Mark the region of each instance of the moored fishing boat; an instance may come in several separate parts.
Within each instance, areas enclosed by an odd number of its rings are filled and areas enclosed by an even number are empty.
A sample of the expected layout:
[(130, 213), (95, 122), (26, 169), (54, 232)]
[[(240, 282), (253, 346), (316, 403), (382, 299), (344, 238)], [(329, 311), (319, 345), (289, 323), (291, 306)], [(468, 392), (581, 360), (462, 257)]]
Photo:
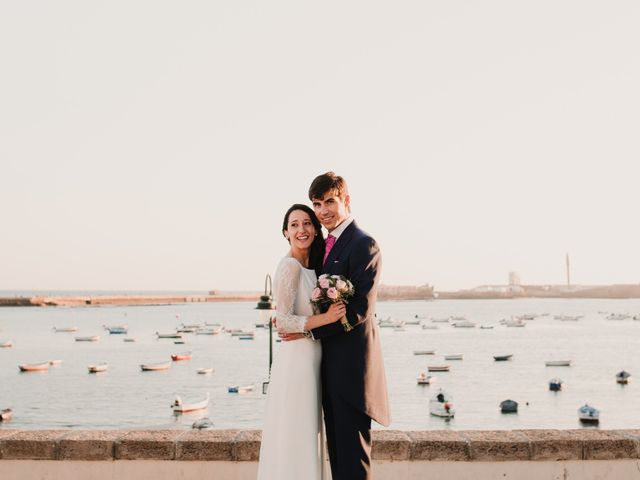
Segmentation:
[(78, 336), (74, 337), (76, 342), (94, 342), (98, 341), (100, 337), (98, 335), (95, 335), (91, 336)]
[(420, 385), (429, 385), (436, 381), (437, 377), (425, 374), (423, 371), (417, 378), (417, 384)]
[(627, 384), (631, 378), (631, 374), (624, 370), (616, 374), (616, 382), (620, 384)]
[(579, 420), (584, 423), (595, 424), (599, 422), (599, 410), (587, 404), (586, 404), (578, 409)]
[(40, 371), (44, 371), (48, 370), (50, 365), (49, 361), (37, 363), (29, 364), (20, 364), (19, 367), (20, 371), (27, 372)]
[(250, 385), (246, 385), (242, 386), (237, 385), (229, 386), (228, 388), (228, 392), (231, 393), (245, 393), (251, 391), (253, 391), (255, 385), (251, 384)]
[(0, 421), (7, 421), (11, 419), (13, 415), (13, 412), (11, 408), (7, 408), (5, 409), (1, 409), (0, 412)]
[(435, 350), (414, 350), (413, 353), (415, 355), (433, 355), (435, 354)]
[(501, 414), (502, 413), (517, 413), (518, 409), (518, 404), (516, 401), (508, 399), (500, 403)]
[(560, 391), (562, 388), (563, 381), (559, 378), (554, 378), (549, 381), (549, 390), (552, 391)]
[(180, 396), (176, 395), (174, 402), (171, 406), (174, 413), (186, 413), (188, 412), (206, 409), (208, 408), (209, 400), (209, 393), (207, 392), (205, 399), (200, 401), (188, 403), (183, 403)]
[(427, 368), (429, 372), (447, 372), (451, 369), (449, 365), (431, 365), (427, 367)]
[(169, 361), (167, 362), (155, 363), (145, 364), (141, 364), (140, 366), (142, 371), (153, 371), (166, 370), (170, 368), (172, 363), (173, 362)]
[(449, 355), (444, 355), (444, 359), (447, 360), (463, 360), (463, 354), (447, 354)]
[(99, 373), (107, 371), (108, 367), (108, 363), (104, 362), (102, 363), (93, 365), (89, 365), (88, 368), (89, 373)]
[(548, 361), (545, 361), (545, 366), (571, 366), (572, 361), (570, 360), (552, 360)]
[(13, 342), (10, 340), (0, 340), (0, 348), (8, 348), (13, 346)]
[(65, 327), (55, 327), (54, 325), (53, 329), (55, 333), (62, 333), (75, 332), (79, 329), (78, 328), (77, 326)]
[(455, 414), (455, 410), (452, 403), (452, 398), (444, 389), (439, 389), (430, 400), (429, 407), (430, 414), (436, 416), (446, 418), (453, 418)]
[(494, 360), (497, 361), (509, 361), (512, 359), (513, 355), (514, 354), (507, 354), (505, 355), (499, 355), (493, 356)]
[(215, 370), (211, 367), (202, 367), (204, 368), (199, 368), (197, 371), (198, 374), (204, 374), (202, 375), (214, 373), (212, 372)]
[(190, 352), (181, 352), (183, 353), (175, 354), (171, 355), (171, 357), (172, 361), (176, 361), (191, 360), (192, 358), (192, 353)]

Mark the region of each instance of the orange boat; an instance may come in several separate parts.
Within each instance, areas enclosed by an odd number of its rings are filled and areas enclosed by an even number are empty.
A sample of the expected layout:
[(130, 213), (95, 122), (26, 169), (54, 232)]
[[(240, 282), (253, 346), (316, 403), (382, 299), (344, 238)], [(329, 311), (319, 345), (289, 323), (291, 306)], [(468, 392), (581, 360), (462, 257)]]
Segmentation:
[(191, 352), (185, 352), (183, 353), (171, 355), (171, 359), (174, 361), (191, 360), (192, 356)]

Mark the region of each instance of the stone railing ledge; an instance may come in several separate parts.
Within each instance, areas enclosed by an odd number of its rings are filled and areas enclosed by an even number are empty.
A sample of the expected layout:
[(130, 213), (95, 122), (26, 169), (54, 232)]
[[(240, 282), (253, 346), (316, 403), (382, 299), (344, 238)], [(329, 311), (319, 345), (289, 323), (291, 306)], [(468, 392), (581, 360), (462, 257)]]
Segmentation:
[(176, 444), (179, 437), (185, 433), (184, 430), (179, 430), (135, 430), (124, 432), (115, 443), (115, 459), (120, 460), (174, 460), (176, 456)]
[(115, 457), (115, 445), (118, 439), (122, 437), (123, 433), (115, 430), (83, 430), (81, 431), (72, 431), (57, 440), (58, 446), (58, 454), (57, 458), (60, 460), (89, 460), (93, 461), (102, 460), (113, 460)]
[(197, 461), (230, 461), (234, 459), (234, 442), (241, 431), (236, 429), (230, 429), (226, 430), (189, 430), (185, 432), (178, 438), (176, 446), (176, 460)]
[(411, 439), (406, 432), (394, 430), (374, 430), (371, 432), (372, 438), (372, 458), (379, 460), (402, 461), (409, 460), (410, 456), (411, 443)]
[(0, 438), (0, 459), (19, 460), (25, 459), (46, 460), (54, 460), (58, 458), (57, 445), (57, 440), (61, 438), (70, 431), (66, 430), (26, 430), (22, 431), (18, 430), (11, 434)]
[(421, 461), (469, 461), (471, 458), (469, 447), (469, 441), (461, 432), (450, 430), (435, 430), (431, 431), (411, 431), (407, 432), (411, 442), (410, 460)]
[(234, 441), (233, 448), (233, 460), (238, 461), (258, 461), (259, 457), (261, 440), (261, 430), (244, 430), (239, 432)]
[(518, 430), (492, 431), (475, 430), (460, 432), (469, 442), (471, 461), (508, 461), (529, 460), (530, 456), (529, 445), (529, 439), (525, 434)]

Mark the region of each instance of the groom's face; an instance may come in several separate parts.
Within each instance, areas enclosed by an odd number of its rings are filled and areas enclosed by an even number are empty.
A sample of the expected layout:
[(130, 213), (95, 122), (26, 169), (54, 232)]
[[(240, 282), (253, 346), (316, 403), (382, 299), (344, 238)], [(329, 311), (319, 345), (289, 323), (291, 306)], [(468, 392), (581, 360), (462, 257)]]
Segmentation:
[(331, 190), (324, 194), (322, 198), (313, 198), (312, 202), (315, 213), (323, 226), (330, 232), (346, 219), (349, 215), (350, 198), (348, 194), (344, 194), (340, 197), (335, 191)]

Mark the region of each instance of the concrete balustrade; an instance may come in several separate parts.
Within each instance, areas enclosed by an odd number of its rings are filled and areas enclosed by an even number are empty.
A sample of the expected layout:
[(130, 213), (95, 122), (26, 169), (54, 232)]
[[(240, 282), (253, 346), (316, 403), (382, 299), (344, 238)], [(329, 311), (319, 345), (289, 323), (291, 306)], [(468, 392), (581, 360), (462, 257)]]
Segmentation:
[[(640, 430), (613, 430), (581, 429), (573, 430), (451, 431), (410, 431), (374, 430), (372, 450), (373, 468), (376, 480), (437, 478), (460, 479), (532, 479), (549, 478), (612, 479), (640, 478)], [(147, 478), (162, 480), (214, 478), (240, 480), (255, 479), (259, 455), (261, 432), (253, 430), (16, 430), (2, 428), (0, 432), (0, 479), (26, 479), (70, 480), (90, 477), (94, 480), (113, 478), (120, 480)]]

